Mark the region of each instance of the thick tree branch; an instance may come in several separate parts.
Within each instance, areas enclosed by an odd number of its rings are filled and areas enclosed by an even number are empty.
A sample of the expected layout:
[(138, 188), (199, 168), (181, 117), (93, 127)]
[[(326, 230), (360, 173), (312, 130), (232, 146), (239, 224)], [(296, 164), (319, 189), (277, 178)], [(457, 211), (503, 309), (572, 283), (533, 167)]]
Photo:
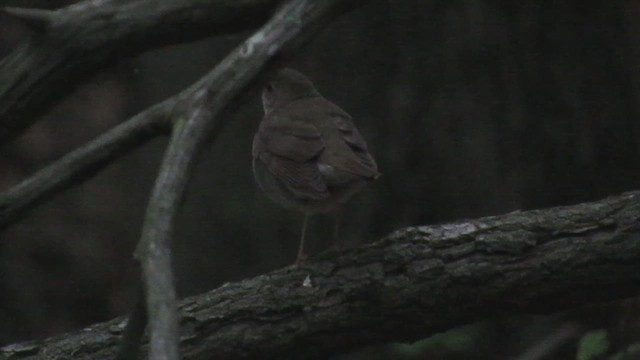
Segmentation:
[[(180, 308), (183, 314), (181, 346), (185, 359), (297, 359), (320, 358), (366, 345), (389, 341), (413, 341), (461, 324), (511, 312), (546, 313), (640, 295), (640, 275), (636, 267), (640, 260), (640, 192), (633, 192), (595, 202), (566, 207), (514, 213), (443, 225), (414, 227), (400, 230), (373, 244), (347, 251), (334, 258), (311, 260), (305, 269), (290, 267), (238, 283), (228, 284), (202, 295), (184, 300)], [(117, 319), (79, 332), (36, 343), (17, 344), (0, 349), (0, 359), (91, 359), (110, 358), (114, 353), (122, 319)]]
[(55, 11), (46, 11), (29, 9), (5, 8), (4, 12), (22, 20), (36, 31), (29, 42), (19, 47), (0, 62), (0, 146), (18, 135), (35, 121), (44, 108), (69, 93), (71, 87), (83, 81), (86, 76), (120, 59), (157, 47), (174, 43), (194, 40), (215, 34), (232, 33), (256, 27), (267, 19), (275, 7), (276, 0), (141, 0), (125, 2), (117, 0), (94, 1), (86, 0)]

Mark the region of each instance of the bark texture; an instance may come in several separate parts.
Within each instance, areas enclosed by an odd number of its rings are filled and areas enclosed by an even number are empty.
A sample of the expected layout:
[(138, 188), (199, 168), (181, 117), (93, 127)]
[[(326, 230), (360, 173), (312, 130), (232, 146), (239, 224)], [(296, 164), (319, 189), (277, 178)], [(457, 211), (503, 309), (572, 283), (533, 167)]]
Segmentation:
[[(335, 255), (325, 255), (313, 260), (303, 268), (290, 267), (236, 283), (228, 284), (205, 294), (182, 300), (181, 351), (186, 359), (319, 359), (366, 345), (389, 341), (413, 341), (464, 323), (509, 313), (547, 313), (640, 294), (640, 274), (637, 270), (640, 256), (640, 192), (631, 192), (599, 201), (572, 206), (513, 213), (442, 225), (413, 227), (399, 230), (375, 243)], [(1, 359), (100, 359), (112, 357), (123, 326), (121, 318), (68, 335), (52, 338), (42, 342), (11, 345), (0, 350)]]

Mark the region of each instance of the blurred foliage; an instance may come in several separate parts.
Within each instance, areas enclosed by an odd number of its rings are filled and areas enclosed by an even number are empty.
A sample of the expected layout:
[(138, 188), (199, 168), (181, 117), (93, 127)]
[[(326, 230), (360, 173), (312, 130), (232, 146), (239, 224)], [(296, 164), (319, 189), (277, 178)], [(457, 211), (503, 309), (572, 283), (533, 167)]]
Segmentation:
[(444, 333), (438, 334), (423, 340), (410, 344), (394, 344), (391, 349), (398, 356), (398, 360), (407, 359), (405, 360), (422, 359), (425, 353), (456, 354), (462, 354), (467, 353), (471, 350), (477, 342), (484, 328), (483, 324), (474, 324), (453, 329)]
[(609, 343), (606, 330), (601, 329), (597, 330), (591, 331), (583, 335), (579, 342), (576, 358), (578, 360), (590, 360), (595, 359), (599, 356), (607, 352), (610, 344)]

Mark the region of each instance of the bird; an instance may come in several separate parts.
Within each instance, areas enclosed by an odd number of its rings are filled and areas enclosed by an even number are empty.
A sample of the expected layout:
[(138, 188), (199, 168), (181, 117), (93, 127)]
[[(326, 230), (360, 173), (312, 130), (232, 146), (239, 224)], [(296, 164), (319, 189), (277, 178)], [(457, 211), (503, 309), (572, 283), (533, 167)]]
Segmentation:
[(298, 266), (306, 260), (305, 237), (309, 216), (340, 209), (349, 199), (369, 182), (380, 176), (376, 162), (367, 149), (367, 145), (348, 113), (322, 96), (306, 76), (290, 68), (283, 68), (275, 73), (262, 90), (263, 117), (254, 136), (252, 145), (253, 173), (258, 186), (272, 200), (286, 208), (297, 210), (304, 215), (296, 262)]

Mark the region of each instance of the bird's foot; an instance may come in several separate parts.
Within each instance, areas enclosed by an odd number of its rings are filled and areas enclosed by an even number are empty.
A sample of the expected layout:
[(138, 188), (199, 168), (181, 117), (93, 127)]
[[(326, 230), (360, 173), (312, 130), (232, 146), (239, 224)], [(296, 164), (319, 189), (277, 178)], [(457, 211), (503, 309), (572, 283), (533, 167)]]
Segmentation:
[(308, 258), (308, 255), (305, 253), (299, 253), (296, 260), (295, 264), (298, 268), (299, 267), (303, 266)]

